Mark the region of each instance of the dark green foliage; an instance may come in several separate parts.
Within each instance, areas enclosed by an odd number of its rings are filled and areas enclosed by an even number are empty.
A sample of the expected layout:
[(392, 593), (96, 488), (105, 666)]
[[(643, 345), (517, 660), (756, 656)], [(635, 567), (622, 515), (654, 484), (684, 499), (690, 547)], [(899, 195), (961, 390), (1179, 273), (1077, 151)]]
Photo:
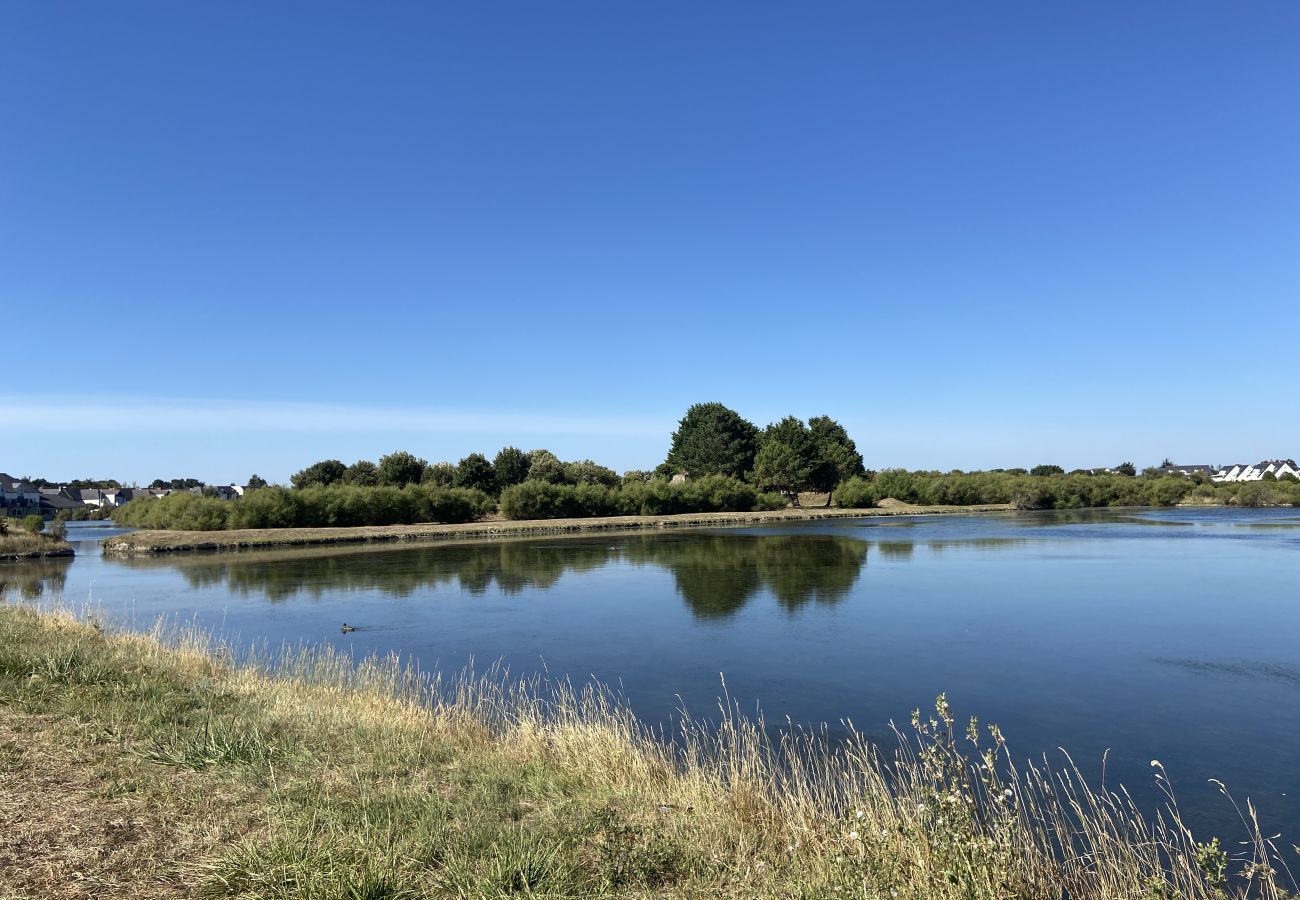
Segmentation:
[(290, 481), (294, 488), (304, 488), (315, 485), (327, 485), (342, 481), (346, 468), (340, 460), (330, 459), (317, 462), (292, 475)]
[(187, 493), (136, 500), (115, 511), (114, 518), (120, 524), (144, 528), (207, 531), (237, 528), (345, 527), (433, 522), (452, 523), (475, 521), (496, 507), (491, 498), (479, 490), (460, 488), (444, 488), (428, 485), (362, 487), (343, 483), (290, 490), (276, 485), (254, 491), (235, 501), (214, 500)]
[(758, 448), (758, 432), (755, 426), (721, 403), (701, 403), (690, 407), (672, 436), (672, 443), (665, 463), (670, 473), (684, 472), (695, 478), (707, 475), (722, 475), (734, 478), (742, 478), (752, 469)]
[(376, 464), (368, 460), (359, 460), (347, 468), (343, 477), (344, 483), (364, 487), (373, 487), (379, 485), (379, 473)]
[(402, 487), (406, 485), (420, 483), (428, 465), (427, 461), (405, 451), (396, 451), (380, 458), (378, 465), (379, 484), (387, 486)]
[(21, 527), (28, 532), (32, 534), (39, 534), (43, 531), (44, 525), (43, 518), (39, 515), (34, 514), (24, 517), (21, 521)]
[[(809, 419), (808, 430), (814, 449), (814, 463), (809, 478), (809, 483), (814, 490), (830, 493), (841, 483), (853, 477), (861, 476), (865, 471), (864, 463), (855, 443), (839, 423), (827, 416), (820, 416)], [(832, 500), (828, 497), (827, 506)]]
[(1036, 466), (1029, 471), (1029, 474), (1038, 477), (1060, 474), (1064, 474), (1064, 469), (1060, 466), (1048, 464)]
[(1137, 473), (1136, 468), (1132, 462), (1124, 462), (1116, 466), (1114, 471), (1118, 474), (1123, 476), (1134, 477)]
[(528, 454), (513, 446), (506, 446), (499, 451), (493, 461), (498, 486), (503, 489), (512, 485), (521, 483), (527, 479), (531, 463)]
[(752, 485), (724, 476), (709, 476), (677, 484), (661, 479), (650, 481), (630, 481), (614, 487), (592, 483), (572, 485), (529, 480), (503, 490), (500, 501), (501, 513), (511, 519), (573, 518), (618, 515), (665, 515), (683, 513), (738, 511), (779, 508), (786, 503), (781, 497), (759, 493)]
[(492, 463), (481, 453), (473, 453), (460, 460), (456, 468), (454, 486), (476, 489), (495, 496), (498, 490), (496, 472)]
[(253, 474), (249, 479), (245, 487), (249, 490), (253, 490), (268, 487), (268, 482), (257, 474)]
[[(169, 480), (157, 479), (150, 483), (150, 488), (161, 489), (184, 490), (189, 490), (193, 488), (201, 488), (205, 487), (205, 483), (195, 478), (178, 478)], [(70, 484), (69, 487), (75, 487), (75, 484)]]
[(765, 440), (755, 459), (754, 467), (750, 477), (754, 484), (763, 490), (777, 491), (797, 504), (797, 494), (807, 486), (813, 468), (807, 454), (801, 453), (784, 440)]
[[(760, 448), (755, 458), (750, 479), (762, 489), (778, 491), (796, 503), (799, 492), (812, 487), (812, 475), (819, 462), (816, 446), (810, 431), (803, 421), (793, 416), (788, 416), (777, 422), (768, 425), (759, 436)], [(828, 419), (833, 427), (829, 428), (823, 423), (823, 435), (830, 444), (838, 443), (836, 429), (842, 434), (844, 430)], [(846, 465), (852, 465), (845, 456)], [(847, 441), (847, 434), (843, 434), (843, 439)]]

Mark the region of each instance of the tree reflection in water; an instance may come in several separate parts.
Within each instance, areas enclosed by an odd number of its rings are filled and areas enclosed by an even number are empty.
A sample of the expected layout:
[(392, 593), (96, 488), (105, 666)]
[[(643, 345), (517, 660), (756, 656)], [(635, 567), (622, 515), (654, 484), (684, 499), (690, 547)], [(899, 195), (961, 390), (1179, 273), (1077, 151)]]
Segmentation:
[[(273, 601), (343, 591), (378, 591), (399, 597), (444, 586), (480, 596), (495, 590), (508, 595), (551, 589), (565, 574), (586, 572), (617, 564), (658, 567), (672, 573), (678, 592), (698, 619), (722, 619), (732, 615), (765, 590), (790, 612), (810, 603), (833, 604), (845, 598), (861, 575), (873, 542), (838, 535), (681, 532), (676, 534), (627, 534), (472, 543), (444, 543), (402, 547), (331, 547), (247, 552), (207, 556), (113, 560), (114, 564), (138, 568), (170, 567), (179, 570), (193, 588), (225, 586), (241, 595), (260, 594)], [(916, 545), (909, 541), (875, 542), (881, 557), (896, 560), (910, 558)]]
[(56, 558), (42, 558), (0, 563), (0, 600), (18, 597), (28, 600), (34, 600), (46, 594), (57, 596), (62, 594), (65, 586), (68, 568), (73, 562), (72, 558), (60, 557)]

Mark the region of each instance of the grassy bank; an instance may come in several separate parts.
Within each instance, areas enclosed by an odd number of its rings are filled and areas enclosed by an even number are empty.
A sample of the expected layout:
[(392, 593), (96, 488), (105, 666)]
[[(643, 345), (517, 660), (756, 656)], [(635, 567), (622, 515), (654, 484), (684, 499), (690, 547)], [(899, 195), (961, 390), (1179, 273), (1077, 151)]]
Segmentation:
[(48, 557), (72, 556), (74, 552), (70, 544), (59, 538), (44, 534), (35, 534), (19, 529), (7, 529), (0, 533), (0, 561)]
[(651, 516), (614, 516), (598, 518), (545, 519), (529, 521), (504, 520), (456, 524), (433, 524), (328, 528), (284, 528), (207, 531), (144, 530), (103, 540), (104, 552), (115, 556), (185, 551), (206, 551), (377, 542), (429, 541), (453, 539), (533, 536), (562, 533), (735, 525), (828, 518), (950, 514), (963, 514), (1013, 510), (1009, 504), (991, 504), (959, 507), (919, 506), (900, 503), (872, 509), (796, 508), (738, 513), (725, 512)]
[[(1091, 794), (1074, 772), (1006, 774), (1010, 756), (995, 729), (972, 728), (980, 745), (967, 743), (942, 698), (932, 716), (918, 716), (909, 752), (880, 754), (858, 738), (830, 756), (809, 739), (771, 748), (756, 725), (732, 715), (715, 732), (687, 727), (672, 750), (602, 692), (542, 688), (497, 677), (429, 683), (387, 659), (360, 665), (326, 652), (286, 656), (277, 671), (239, 666), (193, 640), (169, 647), (152, 636), (110, 634), (66, 616), (0, 606), (0, 892), (39, 897), (233, 897), (362, 898), (610, 897), (1223, 898), (1251, 888), (1266, 898), (1279, 898), (1269, 844), (1255, 836), (1229, 861), (1216, 843), (1198, 845), (1173, 816), (1165, 825), (1144, 822), (1119, 796)], [(1250, 881), (1227, 880), (1245, 868)]]

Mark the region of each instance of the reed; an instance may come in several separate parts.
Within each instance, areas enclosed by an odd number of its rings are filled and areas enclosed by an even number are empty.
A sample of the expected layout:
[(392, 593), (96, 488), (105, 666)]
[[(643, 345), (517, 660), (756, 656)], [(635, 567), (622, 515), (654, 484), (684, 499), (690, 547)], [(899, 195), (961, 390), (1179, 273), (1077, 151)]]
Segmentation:
[[(1185, 824), (1171, 790), (1163, 810), (1148, 818), (1125, 792), (1095, 789), (1067, 757), (1064, 767), (1018, 765), (997, 728), (959, 722), (943, 696), (885, 748), (856, 733), (832, 743), (820, 732), (791, 730), (778, 740), (726, 698), (710, 723), (687, 719), (669, 736), (641, 723), (615, 693), (598, 685), (516, 678), (499, 668), (446, 676), (421, 671), (392, 657), (356, 660), (327, 648), (265, 649), (239, 661), (207, 634), (157, 627), (149, 634), (110, 631), (81, 617), (0, 606), (0, 698), (10, 730), (22, 726), (40, 753), (9, 749), (0, 730), (0, 774), (0, 802), (17, 803), (26, 773), (64, 766), (63, 779), (92, 782), (91, 800), (45, 797), (50, 816), (95, 814), (94, 803), (126, 804), (144, 818), (140, 839), (156, 850), (126, 871), (103, 870), (96, 882), (165, 896), (167, 884), (222, 897), (640, 897), (1165, 898), (1286, 897), (1295, 884), (1285, 864), (1290, 849), (1265, 835), (1250, 804), (1242, 807), (1242, 842), (1197, 838)], [(63, 896), (56, 851), (37, 864), (4, 843), (40, 847), (35, 819), (0, 839), (0, 874), (40, 896)]]

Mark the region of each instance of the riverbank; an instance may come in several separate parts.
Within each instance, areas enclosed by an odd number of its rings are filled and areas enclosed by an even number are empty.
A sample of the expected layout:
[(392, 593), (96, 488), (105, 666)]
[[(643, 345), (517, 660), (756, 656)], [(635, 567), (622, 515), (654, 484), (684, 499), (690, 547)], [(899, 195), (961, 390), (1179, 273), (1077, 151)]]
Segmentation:
[(20, 530), (10, 530), (0, 534), (0, 561), (14, 561), (26, 559), (69, 557), (74, 556), (74, 551), (70, 544), (61, 539), (42, 534), (34, 534)]
[[(914, 752), (893, 759), (855, 736), (833, 757), (802, 739), (772, 749), (756, 724), (731, 714), (717, 730), (686, 728), (674, 749), (643, 727), (609, 695), (477, 677), (431, 684), (389, 659), (361, 663), (323, 650), (279, 658), (279, 674), (237, 665), (196, 636), (170, 643), (150, 635), (111, 632), (63, 614), (0, 605), (0, 882), (17, 895), (59, 898), (230, 896), (255, 897), (771, 897), (1030, 898), (1177, 897), (1204, 900), (1245, 894), (1222, 880), (1218, 844), (1198, 848), (1190, 835), (1142, 819), (1118, 797), (1092, 795), (1070, 772), (1068, 790), (1052, 793), (1046, 772), (1004, 781), (996, 774), (1010, 757), (996, 732), (981, 737), (985, 759), (963, 760), (947, 703), (937, 703), (933, 725), (921, 719)], [(1260, 867), (1250, 867), (1261, 897), (1281, 897)]]
[(679, 515), (525, 520), (500, 520), (458, 524), (433, 524), (355, 527), (351, 528), (300, 528), (212, 531), (177, 531), (145, 530), (105, 539), (102, 545), (106, 555), (131, 555), (197, 551), (215, 551), (376, 542), (431, 541), (455, 539), (540, 536), (560, 533), (728, 526), (835, 518), (858, 518), (909, 515), (951, 515), (1015, 511), (1012, 504), (990, 504), (974, 506), (919, 506), (897, 502), (876, 508), (850, 509), (801, 507), (770, 511), (683, 514)]

